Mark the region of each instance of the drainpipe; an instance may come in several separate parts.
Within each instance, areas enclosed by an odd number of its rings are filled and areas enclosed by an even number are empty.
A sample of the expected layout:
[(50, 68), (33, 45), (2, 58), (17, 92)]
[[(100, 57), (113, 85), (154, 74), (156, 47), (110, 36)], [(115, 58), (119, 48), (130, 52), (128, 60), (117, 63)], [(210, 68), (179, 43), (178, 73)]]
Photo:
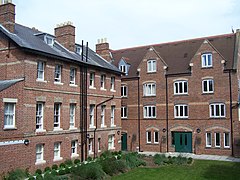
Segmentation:
[(232, 156), (234, 156), (234, 148), (233, 141), (234, 143), (233, 130), (233, 124), (232, 109), (232, 85), (231, 80), (232, 82), (231, 77), (231, 70), (229, 70), (229, 83), (230, 97), (230, 114), (231, 128), (231, 144), (232, 152)]
[(114, 99), (114, 94), (112, 97), (96, 105), (95, 110), (96, 122), (96, 124), (95, 122), (96, 126), (94, 130), (94, 160), (96, 156), (96, 138), (95, 137), (98, 124), (97, 123), (98, 122), (97, 119), (97, 108), (101, 105), (113, 99)]
[(140, 128), (141, 127), (140, 120), (140, 86), (139, 88), (140, 82), (139, 83), (140, 79), (140, 74), (138, 70), (138, 130), (139, 144), (139, 152), (141, 152), (141, 147), (140, 149), (141, 144), (141, 140), (140, 135), (141, 134), (140, 131), (141, 131)]
[(166, 88), (166, 133), (167, 139), (166, 137), (167, 148), (167, 152), (169, 152), (168, 137), (169, 139), (168, 134), (169, 134), (168, 131), (168, 78), (167, 80), (168, 77), (166, 73), (165, 78), (166, 86), (165, 84)]

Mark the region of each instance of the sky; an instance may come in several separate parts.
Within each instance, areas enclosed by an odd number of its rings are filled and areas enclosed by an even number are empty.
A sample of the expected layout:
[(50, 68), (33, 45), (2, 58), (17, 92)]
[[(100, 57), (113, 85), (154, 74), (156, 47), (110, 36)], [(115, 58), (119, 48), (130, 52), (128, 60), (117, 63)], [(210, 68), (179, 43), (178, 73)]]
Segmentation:
[(222, 34), (231, 33), (233, 27), (233, 30), (240, 29), (240, 0), (83, 0), (11, 0), (16, 6), (16, 22), (29, 27), (34, 27), (41, 31), (54, 34), (54, 28), (59, 24), (69, 21), (71, 21), (76, 28), (76, 43), (81, 43), (81, 41), (88, 42), (90, 47), (94, 50), (98, 39), (107, 38), (110, 48), (116, 50), (131, 47), (175, 41)]

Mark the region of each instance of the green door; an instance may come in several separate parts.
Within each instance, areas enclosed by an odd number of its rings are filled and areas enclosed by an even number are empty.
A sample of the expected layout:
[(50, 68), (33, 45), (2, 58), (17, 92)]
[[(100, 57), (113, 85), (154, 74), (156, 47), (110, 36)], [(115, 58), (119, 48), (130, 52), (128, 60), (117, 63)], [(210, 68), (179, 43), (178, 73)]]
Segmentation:
[(191, 153), (192, 151), (192, 133), (190, 132), (174, 132), (174, 137), (175, 147), (175, 151), (178, 152), (186, 152)]
[(121, 138), (122, 146), (121, 150), (123, 151), (127, 151), (127, 133), (123, 133), (125, 134), (122, 134)]

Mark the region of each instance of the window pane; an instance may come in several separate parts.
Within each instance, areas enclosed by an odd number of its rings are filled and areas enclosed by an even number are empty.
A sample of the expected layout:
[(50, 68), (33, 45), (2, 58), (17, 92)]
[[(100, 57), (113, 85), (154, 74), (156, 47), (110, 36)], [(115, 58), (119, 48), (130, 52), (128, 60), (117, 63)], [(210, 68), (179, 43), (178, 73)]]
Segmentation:
[(178, 83), (173, 84), (175, 85), (175, 93), (179, 93), (178, 87)]
[(211, 91), (212, 93), (213, 89), (213, 80), (209, 80), (209, 91)]
[(203, 84), (203, 91), (206, 92), (208, 91), (207, 86), (207, 81), (204, 81)]
[(224, 105), (220, 105), (221, 107), (221, 115), (222, 117), (225, 116), (225, 110)]
[(224, 142), (225, 146), (229, 147), (228, 146), (231, 144), (229, 142), (230, 140), (229, 136), (230, 138), (229, 133), (225, 133), (225, 137)]
[(220, 146), (220, 133), (215, 133), (215, 136), (216, 140), (215, 138), (216, 144), (216, 146)]
[(184, 93), (185, 93), (189, 92), (186, 90), (188, 89), (187, 82), (184, 82)]
[(159, 142), (158, 137), (158, 132), (154, 132), (155, 138), (155, 142)]
[(216, 111), (216, 116), (220, 116), (220, 105), (215, 105)]

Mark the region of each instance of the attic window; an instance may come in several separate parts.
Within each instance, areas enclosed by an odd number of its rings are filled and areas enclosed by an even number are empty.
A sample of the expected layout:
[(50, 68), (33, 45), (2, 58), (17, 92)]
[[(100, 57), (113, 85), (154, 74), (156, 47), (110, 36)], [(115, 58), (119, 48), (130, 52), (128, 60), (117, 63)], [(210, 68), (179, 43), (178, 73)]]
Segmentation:
[(76, 46), (75, 52), (78, 54), (81, 54), (82, 52), (82, 50), (80, 46)]
[(48, 46), (53, 46), (54, 42), (54, 38), (53, 38), (49, 36), (45, 36), (45, 40), (46, 44), (50, 45)]

